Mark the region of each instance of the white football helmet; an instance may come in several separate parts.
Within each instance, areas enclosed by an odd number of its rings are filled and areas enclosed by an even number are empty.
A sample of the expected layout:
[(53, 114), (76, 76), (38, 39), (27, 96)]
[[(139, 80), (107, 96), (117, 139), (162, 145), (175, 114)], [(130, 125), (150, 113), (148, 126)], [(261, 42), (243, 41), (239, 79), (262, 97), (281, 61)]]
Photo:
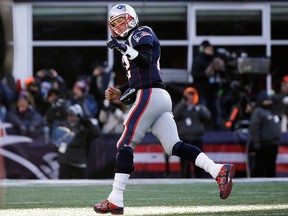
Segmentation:
[[(130, 5), (124, 4), (118, 4), (114, 6), (113, 6), (110, 11), (108, 15), (108, 25), (112, 34), (116, 37), (120, 36), (121, 37), (125, 37), (131, 29), (133, 29), (138, 23), (138, 17), (135, 11)], [(117, 22), (118, 18), (120, 20)]]

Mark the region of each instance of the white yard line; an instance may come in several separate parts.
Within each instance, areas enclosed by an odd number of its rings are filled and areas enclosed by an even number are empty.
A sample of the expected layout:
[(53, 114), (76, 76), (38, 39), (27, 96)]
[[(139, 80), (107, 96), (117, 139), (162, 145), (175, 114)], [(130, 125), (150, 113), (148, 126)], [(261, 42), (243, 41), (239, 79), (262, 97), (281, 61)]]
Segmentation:
[[(43, 185), (52, 186), (61, 186), (65, 185), (70, 186), (80, 186), (103, 185), (110, 185), (113, 183), (113, 179), (90, 180), (33, 180), (12, 180), (6, 179), (8, 180), (0, 180), (0, 186), (6, 187), (25, 186), (25, 187), (30, 186), (45, 186)], [(212, 179), (191, 179), (171, 178), (173, 179), (165, 178), (139, 179), (135, 179), (131, 178), (128, 184), (134, 185), (153, 184), (185, 184), (206, 183), (210, 183), (216, 181)], [(232, 182), (239, 183), (251, 183), (272, 182), (288, 182), (288, 178), (235, 178)]]
[[(150, 215), (181, 214), (194, 215), (206, 213), (231, 212), (241, 212), (259, 211), (279, 210), (283, 212), (288, 212), (288, 205), (282, 204), (280, 205), (240, 205), (218, 206), (183, 206), (175, 207), (163, 206), (153, 207), (149, 206), (145, 207), (125, 207), (125, 216)], [(43, 209), (37, 208), (39, 209), (20, 209), (0, 210), (0, 216), (40, 216), (67, 216), (65, 215), (74, 216), (90, 216), (95, 214), (92, 208), (63, 208)]]

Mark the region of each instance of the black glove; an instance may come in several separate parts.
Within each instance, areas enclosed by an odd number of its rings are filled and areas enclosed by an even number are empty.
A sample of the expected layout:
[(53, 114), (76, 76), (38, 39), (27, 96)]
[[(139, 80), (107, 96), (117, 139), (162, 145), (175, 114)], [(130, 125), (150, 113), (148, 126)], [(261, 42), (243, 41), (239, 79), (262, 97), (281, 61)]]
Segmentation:
[(116, 49), (122, 53), (125, 53), (127, 50), (127, 46), (123, 43), (119, 42), (114, 36), (111, 36), (111, 38), (112, 40), (108, 42), (107, 43), (107, 47), (111, 49)]

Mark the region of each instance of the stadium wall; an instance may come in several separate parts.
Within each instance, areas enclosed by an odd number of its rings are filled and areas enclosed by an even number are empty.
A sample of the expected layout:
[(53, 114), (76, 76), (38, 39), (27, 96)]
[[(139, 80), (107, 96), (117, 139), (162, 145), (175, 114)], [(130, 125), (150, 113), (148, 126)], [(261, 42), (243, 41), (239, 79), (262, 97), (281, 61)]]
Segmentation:
[[(41, 134), (33, 140), (28, 137), (20, 136), (13, 134), (13, 131), (8, 130), (8, 134), (1, 138), (2, 149), (1, 154), (4, 158), (7, 179), (57, 179), (59, 166), (57, 159), (57, 148), (51, 143), (45, 143), (44, 134)], [(253, 152), (249, 152), (249, 143), (250, 137), (248, 133), (230, 132), (206, 132), (204, 138), (204, 150), (208, 156), (217, 162), (226, 163), (234, 163), (236, 166), (236, 177), (249, 177), (254, 157)], [(134, 178), (162, 178), (171, 177), (180, 178), (180, 169), (179, 158), (173, 156), (169, 157), (165, 154), (162, 147), (159, 142), (152, 134), (148, 133), (140, 144), (136, 147), (134, 156), (135, 170), (131, 177)], [(95, 139), (91, 144), (88, 161), (88, 178), (94, 179), (113, 178), (115, 165), (115, 161), (117, 150), (115, 145), (121, 134), (108, 134)], [(288, 177), (288, 133), (283, 133), (277, 161), (277, 177)]]

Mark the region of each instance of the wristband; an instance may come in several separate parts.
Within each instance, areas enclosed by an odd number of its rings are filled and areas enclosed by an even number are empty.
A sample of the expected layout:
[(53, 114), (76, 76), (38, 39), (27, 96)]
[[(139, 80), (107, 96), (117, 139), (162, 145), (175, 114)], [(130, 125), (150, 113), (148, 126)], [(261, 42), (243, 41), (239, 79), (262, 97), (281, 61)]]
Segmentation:
[(133, 60), (134, 59), (138, 56), (139, 52), (138, 51), (134, 49), (129, 46), (127, 46), (127, 49), (123, 54), (127, 56), (129, 60)]

